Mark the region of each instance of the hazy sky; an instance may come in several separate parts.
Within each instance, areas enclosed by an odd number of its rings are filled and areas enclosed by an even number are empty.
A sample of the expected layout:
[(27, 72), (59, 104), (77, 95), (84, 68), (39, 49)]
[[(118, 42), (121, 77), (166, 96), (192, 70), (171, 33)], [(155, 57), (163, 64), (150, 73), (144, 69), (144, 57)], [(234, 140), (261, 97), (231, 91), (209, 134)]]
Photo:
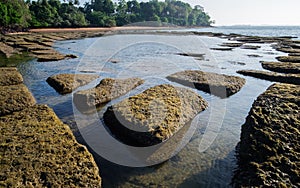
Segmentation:
[(300, 0), (182, 0), (193, 5), (198, 4), (202, 5), (212, 18), (212, 19), (216, 21), (216, 25), (243, 25), (247, 24), (254, 25), (300, 25)]
[[(187, 2), (193, 6), (198, 4), (203, 6), (206, 12), (208, 12), (212, 19), (216, 21), (216, 25), (300, 25), (300, 0), (180, 0), (186, 2)], [(81, 4), (82, 3), (88, 0), (80, 0)], [(150, 1), (148, 0), (137, 0), (140, 1)], [(116, 2), (119, 0), (114, 0), (112, 1)]]

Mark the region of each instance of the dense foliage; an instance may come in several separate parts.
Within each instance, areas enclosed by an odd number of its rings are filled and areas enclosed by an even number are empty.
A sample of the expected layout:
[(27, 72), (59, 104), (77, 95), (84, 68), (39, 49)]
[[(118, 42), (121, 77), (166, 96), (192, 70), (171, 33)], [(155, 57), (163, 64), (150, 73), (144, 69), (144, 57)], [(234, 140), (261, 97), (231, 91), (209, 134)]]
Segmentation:
[(182, 26), (208, 26), (213, 23), (210, 19), (209, 15), (205, 12), (201, 6), (196, 6), (193, 8), (187, 3), (175, 0), (165, 0), (165, 2), (154, 0), (139, 3), (137, 0), (131, 0), (127, 1), (123, 0), (119, 0), (117, 3), (113, 3), (112, 0), (92, 0), (80, 6), (78, 0), (65, 0), (61, 2), (60, 0), (27, 0), (25, 3), (24, 0), (0, 0), (0, 27), (11, 27), (15, 26), (24, 27), (71, 27), (94, 26), (103, 26), (107, 27), (114, 26), (120, 26), (132, 23), (151, 21), (155, 21), (158, 23), (167, 23)]

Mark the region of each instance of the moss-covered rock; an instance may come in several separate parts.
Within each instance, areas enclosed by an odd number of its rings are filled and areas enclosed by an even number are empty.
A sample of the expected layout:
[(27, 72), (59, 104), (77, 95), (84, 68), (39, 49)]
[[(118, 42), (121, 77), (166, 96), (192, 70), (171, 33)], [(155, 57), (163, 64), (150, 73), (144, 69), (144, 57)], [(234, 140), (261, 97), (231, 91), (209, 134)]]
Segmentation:
[(137, 95), (128, 98), (108, 108), (104, 115), (104, 121), (106, 125), (118, 139), (127, 144), (137, 146), (148, 146), (158, 144), (170, 138), (184, 126), (188, 123), (199, 113), (207, 108), (207, 103), (197, 94), (191, 90), (170, 85), (160, 85), (151, 88)]
[(46, 80), (49, 85), (53, 87), (56, 91), (62, 94), (70, 93), (77, 88), (81, 86), (85, 85), (94, 80), (100, 77), (97, 75), (79, 74), (59, 74), (50, 77)]
[(99, 175), (99, 171), (91, 155), (85, 147), (77, 143), (69, 127), (61, 122), (52, 110), (48, 107), (44, 105), (37, 105), (0, 118), (0, 131), (1, 135), (0, 140), (0, 187), (101, 187), (101, 179)]
[(293, 62), (291, 63), (295, 62), (296, 63), (300, 63), (300, 56), (280, 56), (275, 58), (278, 59), (276, 60), (283, 62)]
[(300, 187), (300, 137), (300, 87), (297, 85), (283, 84), (274, 84), (265, 92), (259, 96), (253, 104), (245, 123), (242, 127), (241, 140), (237, 148), (238, 168), (234, 175), (233, 182), (234, 187)]
[(73, 97), (73, 100), (78, 109), (83, 110), (88, 110), (92, 108), (98, 107), (110, 101), (127, 93), (138, 86), (144, 83), (144, 80), (137, 78), (115, 79), (109, 78), (105, 78), (94, 88), (86, 90), (76, 92)]
[(239, 70), (241, 71), (237, 71), (237, 73), (247, 76), (251, 76), (257, 78), (263, 79), (271, 81), (280, 82), (284, 83), (297, 84), (299, 85), (300, 83), (300, 75), (298, 74), (284, 74), (272, 72), (255, 70)]
[(245, 83), (245, 79), (235, 76), (231, 76), (220, 74), (195, 70), (190, 70), (186, 71), (178, 72), (167, 77), (170, 81), (178, 82), (178, 83), (194, 88), (207, 92), (220, 97), (225, 98), (236, 93), (242, 88)]
[(20, 85), (0, 86), (0, 116), (6, 115), (11, 113), (17, 111), (23, 110), (25, 108), (31, 106), (35, 104), (35, 99), (24, 84), (18, 84)]
[(291, 63), (287, 62), (283, 63), (279, 62), (262, 62), (262, 67), (265, 69), (276, 72), (283, 73), (287, 73), (300, 74), (300, 63)]
[(15, 85), (23, 83), (23, 79), (22, 75), (18, 72), (16, 68), (0, 68), (0, 86), (1, 86)]

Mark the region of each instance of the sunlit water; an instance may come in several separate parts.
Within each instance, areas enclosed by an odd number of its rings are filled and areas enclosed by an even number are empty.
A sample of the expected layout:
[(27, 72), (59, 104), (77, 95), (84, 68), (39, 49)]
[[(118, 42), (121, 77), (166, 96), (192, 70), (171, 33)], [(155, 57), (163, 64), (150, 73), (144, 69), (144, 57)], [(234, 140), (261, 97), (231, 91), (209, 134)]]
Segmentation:
[[(41, 63), (34, 60), (20, 65), (19, 69), (24, 77), (25, 83), (32, 92), (38, 103), (47, 104), (52, 107), (59, 117), (75, 131), (73, 113), (72, 94), (60, 95), (46, 83), (46, 79), (56, 73), (93, 72), (100, 75), (99, 79), (94, 81), (88, 85), (77, 90), (93, 87), (102, 79), (106, 77), (130, 77), (137, 76), (146, 80), (145, 84), (140, 86), (129, 94), (111, 102), (114, 103), (123, 98), (141, 92), (149, 87), (164, 83), (169, 83), (179, 86), (181, 85), (167, 81), (166, 76), (173, 73), (184, 70), (197, 69), (231, 75), (237, 75), (246, 79), (246, 84), (238, 93), (226, 99), (222, 99), (194, 89), (209, 103), (210, 108), (200, 114), (196, 130), (189, 142), (178, 154), (162, 164), (150, 167), (136, 168), (125, 167), (110, 162), (97, 155), (94, 156), (99, 166), (104, 187), (217, 187), (229, 187), (233, 171), (236, 166), (235, 156), (235, 146), (239, 142), (241, 126), (244, 122), (253, 102), (259, 94), (263, 92), (272, 82), (242, 76), (237, 74), (236, 70), (247, 69), (262, 69), (259, 61), (270, 61), (282, 53), (275, 51), (267, 44), (256, 44), (262, 47), (257, 50), (249, 50), (237, 48), (232, 51), (213, 51), (208, 48), (215, 47), (227, 40), (216, 38), (202, 37), (190, 35), (186, 36), (150, 35), (112, 35), (103, 37), (70, 41), (56, 42), (55, 48), (64, 53), (72, 53), (77, 55), (81, 58), (56, 62)], [(191, 57), (184, 57), (176, 54), (180, 52), (205, 53), (205, 60), (196, 60)], [(260, 58), (248, 57), (249, 54), (261, 55)], [(106, 108), (110, 103), (99, 112), (100, 116)], [(110, 63), (111, 59), (118, 63)]]

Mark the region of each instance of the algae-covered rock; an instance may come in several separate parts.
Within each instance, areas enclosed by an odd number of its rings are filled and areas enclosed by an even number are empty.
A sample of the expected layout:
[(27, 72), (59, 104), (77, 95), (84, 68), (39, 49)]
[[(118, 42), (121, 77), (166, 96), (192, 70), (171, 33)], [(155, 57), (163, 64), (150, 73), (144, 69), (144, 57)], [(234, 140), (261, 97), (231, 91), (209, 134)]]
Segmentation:
[(276, 60), (283, 62), (289, 62), (296, 63), (300, 63), (300, 56), (280, 56), (275, 58), (278, 59)]
[(104, 115), (104, 121), (106, 125), (117, 138), (127, 144), (137, 146), (148, 146), (158, 144), (172, 137), (179, 130), (193, 119), (197, 114), (206, 109), (207, 103), (197, 94), (191, 90), (170, 85), (159, 85), (146, 90), (139, 94), (128, 98), (108, 108)]
[(86, 90), (76, 92), (73, 97), (75, 105), (79, 108), (77, 109), (86, 110), (100, 106), (110, 101), (127, 93), (138, 86), (144, 83), (144, 80), (137, 78), (115, 79), (109, 78), (105, 78), (94, 88)]
[(265, 69), (270, 70), (276, 72), (283, 73), (287, 73), (300, 74), (300, 63), (295, 63), (283, 62), (285, 63), (277, 62), (262, 62), (262, 67)]
[(225, 98), (236, 93), (242, 88), (245, 83), (245, 79), (235, 76), (231, 76), (220, 74), (195, 70), (190, 70), (186, 71), (178, 72), (167, 77), (170, 81), (178, 82), (178, 83), (207, 92), (220, 97)]
[(81, 86), (85, 85), (94, 80), (100, 77), (97, 75), (79, 74), (59, 74), (50, 77), (46, 80), (49, 85), (53, 87), (56, 91), (62, 94), (70, 93), (77, 88)]
[(260, 95), (253, 104), (244, 124), (242, 126), (241, 140), (237, 148), (238, 167), (233, 179), (233, 187), (300, 187), (300, 141), (300, 95), (299, 97), (300, 89), (299, 85), (283, 84), (274, 84), (267, 89), (267, 91)]
[(18, 72), (16, 68), (0, 68), (0, 86), (1, 86), (15, 85), (23, 83), (23, 79), (22, 75)]
[(267, 80), (272, 81), (286, 83), (295, 84), (300, 85), (300, 75), (298, 74), (284, 74), (272, 72), (255, 70), (239, 70), (241, 71), (237, 71), (237, 73), (247, 76), (251, 76), (253, 77)]
[(45, 105), (36, 105), (0, 118), (0, 131), (1, 135), (0, 140), (0, 187), (90, 187), (101, 187), (101, 179), (99, 175), (99, 171), (92, 156), (84, 146), (77, 143), (69, 127), (61, 122), (52, 110)]
[(6, 115), (11, 113), (15, 111), (19, 111), (27, 107), (31, 106), (35, 104), (35, 100), (31, 93), (30, 92), (24, 84), (18, 84), (20, 85), (0, 86), (0, 116)]

